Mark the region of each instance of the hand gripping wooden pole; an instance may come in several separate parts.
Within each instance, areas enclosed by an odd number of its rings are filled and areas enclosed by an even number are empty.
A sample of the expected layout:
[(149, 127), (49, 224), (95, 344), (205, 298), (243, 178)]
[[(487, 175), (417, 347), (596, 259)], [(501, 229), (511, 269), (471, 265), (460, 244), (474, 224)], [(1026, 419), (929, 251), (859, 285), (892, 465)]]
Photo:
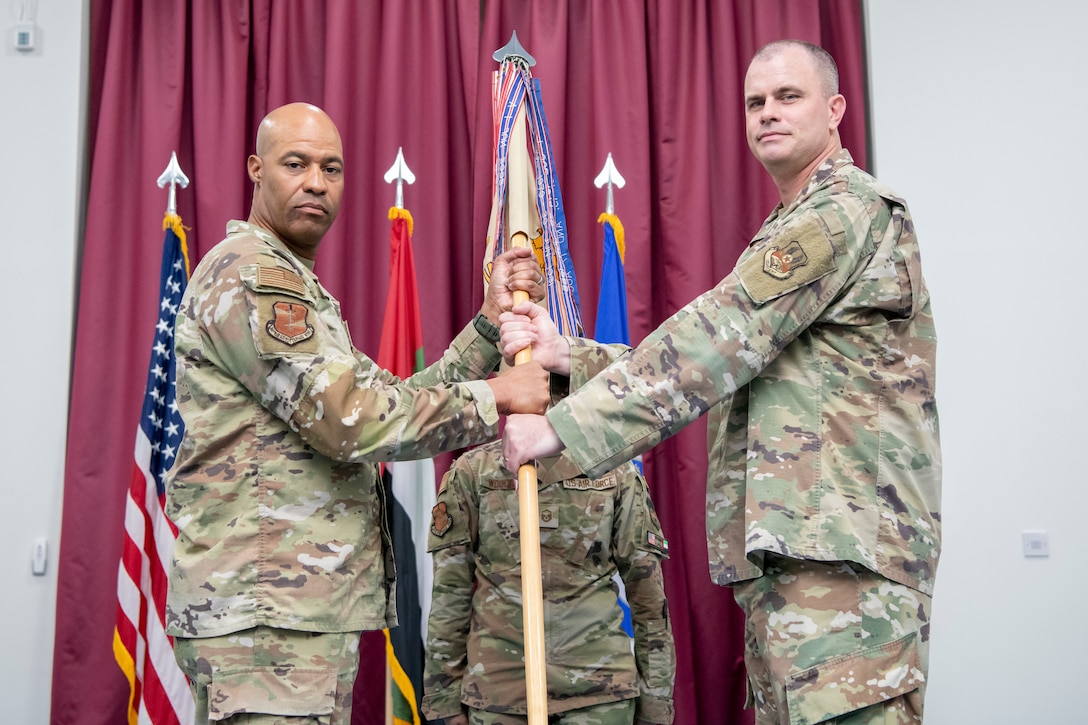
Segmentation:
[[(547, 725), (547, 700), (543, 616), (542, 574), (540, 544), (537, 470), (531, 462), (519, 466), (518, 478), (519, 518), (524, 644), (528, 725)], [(529, 247), (532, 232), (529, 205), (535, 203), (530, 188), (530, 166), (526, 138), (525, 103), (520, 107), (511, 131), (509, 146), (506, 225), (510, 232), (511, 247)], [(525, 348), (515, 355), (514, 366), (531, 361), (531, 348)], [(529, 299), (528, 292), (515, 291), (514, 302), (518, 304)]]

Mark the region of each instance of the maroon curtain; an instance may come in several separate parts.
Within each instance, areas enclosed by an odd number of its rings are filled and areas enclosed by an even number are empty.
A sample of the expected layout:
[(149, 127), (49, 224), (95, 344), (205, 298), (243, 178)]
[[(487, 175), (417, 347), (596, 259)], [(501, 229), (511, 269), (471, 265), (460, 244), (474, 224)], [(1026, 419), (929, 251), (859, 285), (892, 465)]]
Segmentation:
[[(413, 213), (427, 362), (433, 361), (481, 303), (480, 266), (491, 196), (491, 55), (513, 32), (536, 59), (567, 217), (569, 246), (579, 278), (583, 319), (595, 320), (604, 193), (591, 184), (609, 151), (628, 184), (615, 192), (615, 210), (626, 227), (630, 333), (636, 342), (682, 305), (723, 277), (777, 199), (770, 181), (746, 148), (741, 98), (744, 69), (755, 50), (769, 40), (792, 36), (822, 44), (838, 59), (848, 110), (841, 132), (860, 167), (866, 165), (865, 76), (860, 2), (797, 0), (586, 2), (578, 0), (391, 0), (387, 2), (234, 0), (143, 3), (136, 0), (91, 0), (88, 212), (82, 252), (60, 556), (51, 721), (83, 725), (122, 723), (128, 689), (111, 651), (124, 502), (157, 302), (156, 288), (166, 194), (154, 185), (174, 150), (192, 183), (177, 195), (194, 263), (223, 236), (226, 220), (248, 216), (251, 188), (244, 170), (257, 123), (270, 108), (301, 99), (324, 107), (341, 128), (345, 149), (347, 186), (340, 218), (322, 244), (316, 271), (341, 302), (358, 347), (377, 353), (388, 276), (388, 218), (395, 191), (381, 179), (401, 146), (418, 182), (405, 188), (405, 205)], [(678, 648), (677, 725), (744, 723), (740, 616), (729, 591), (709, 584), (704, 530), (705, 426), (698, 423), (646, 455), (648, 479), (672, 550), (664, 571)], [(369, 638), (364, 650), (360, 683), (383, 680), (382, 640)], [(380, 723), (384, 707), (377, 696), (357, 709), (355, 722)]]

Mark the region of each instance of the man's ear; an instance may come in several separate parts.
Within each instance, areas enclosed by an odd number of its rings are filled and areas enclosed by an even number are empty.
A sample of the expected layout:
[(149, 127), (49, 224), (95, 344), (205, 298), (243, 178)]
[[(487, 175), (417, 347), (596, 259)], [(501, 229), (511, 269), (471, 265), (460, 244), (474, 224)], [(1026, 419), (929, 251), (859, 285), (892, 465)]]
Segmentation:
[(844, 116), (846, 108), (846, 98), (841, 94), (837, 94), (828, 99), (830, 118), (830, 130), (835, 131), (841, 122)]
[(248, 173), (252, 183), (260, 183), (262, 167), (262, 161), (260, 157), (256, 155), (249, 155), (247, 162)]

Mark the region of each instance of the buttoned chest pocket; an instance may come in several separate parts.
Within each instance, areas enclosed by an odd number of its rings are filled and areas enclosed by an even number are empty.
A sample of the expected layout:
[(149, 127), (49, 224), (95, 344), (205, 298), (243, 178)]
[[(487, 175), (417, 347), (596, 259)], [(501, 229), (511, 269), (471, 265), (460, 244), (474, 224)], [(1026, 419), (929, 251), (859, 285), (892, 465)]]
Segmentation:
[(480, 484), (479, 515), (476, 549), (477, 564), (486, 573), (499, 573), (518, 567), (520, 563), (520, 541), (518, 501), (514, 481), (487, 481)]

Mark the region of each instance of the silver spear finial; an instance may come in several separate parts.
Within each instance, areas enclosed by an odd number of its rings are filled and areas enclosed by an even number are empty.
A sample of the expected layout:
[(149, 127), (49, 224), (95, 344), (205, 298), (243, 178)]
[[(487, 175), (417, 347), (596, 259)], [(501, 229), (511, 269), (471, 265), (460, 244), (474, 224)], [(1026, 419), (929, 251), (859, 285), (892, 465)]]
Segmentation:
[(625, 180), (614, 164), (611, 152), (609, 152), (605, 164), (601, 171), (594, 180), (594, 183), (597, 188), (607, 185), (606, 209), (606, 214), (614, 214), (613, 186), (621, 189), (625, 184)]
[(399, 209), (403, 209), (403, 183), (413, 184), (415, 181), (415, 176), (407, 166), (403, 156), (402, 147), (398, 147), (397, 155), (392, 167), (385, 173), (384, 180), (388, 183), (392, 183), (396, 180), (396, 188), (395, 207)]
[(501, 63), (509, 59), (518, 59), (527, 66), (532, 68), (536, 63), (535, 59), (521, 45), (517, 38), (516, 31), (513, 31), (511, 39), (508, 43), (493, 54), (493, 59)]
[(176, 157), (176, 152), (172, 151), (170, 162), (162, 174), (158, 177), (157, 182), (158, 187), (162, 188), (168, 184), (170, 185), (168, 196), (167, 214), (176, 214), (176, 186), (180, 185), (181, 188), (186, 188), (189, 183), (189, 179), (182, 171)]

